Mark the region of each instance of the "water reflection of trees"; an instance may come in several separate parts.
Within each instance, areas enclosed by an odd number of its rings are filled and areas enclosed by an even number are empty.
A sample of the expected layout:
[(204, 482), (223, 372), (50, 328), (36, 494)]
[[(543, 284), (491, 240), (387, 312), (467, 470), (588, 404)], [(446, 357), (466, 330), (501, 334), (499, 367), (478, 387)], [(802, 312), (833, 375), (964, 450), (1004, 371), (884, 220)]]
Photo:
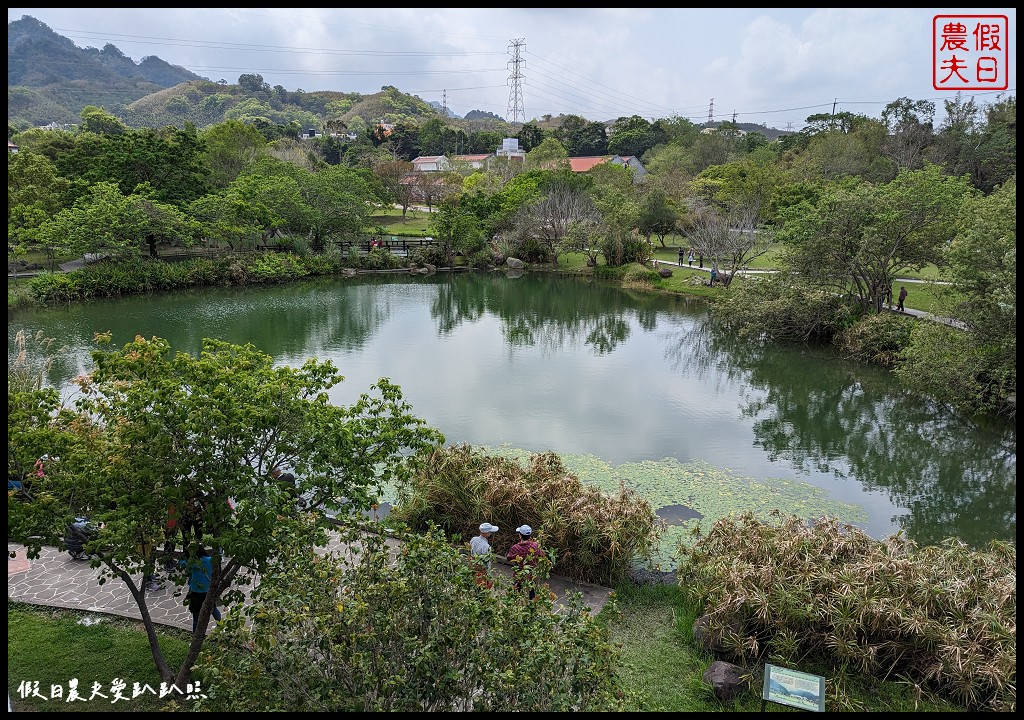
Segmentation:
[(548, 352), (579, 345), (591, 347), (597, 354), (608, 354), (630, 336), (630, 323), (625, 319), (632, 315), (642, 327), (652, 327), (657, 323), (658, 303), (628, 295), (615, 288), (558, 276), (524, 277), (511, 280), (503, 276), (472, 275), (441, 285), (431, 307), (432, 316), (438, 324), (439, 335), (449, 333), (462, 322), (476, 320), (487, 312), (499, 319), (503, 338), (509, 346), (537, 346)]
[(710, 317), (677, 333), (668, 355), (692, 371), (721, 373), (747, 387), (742, 414), (752, 419), (756, 442), (773, 460), (784, 459), (796, 468), (856, 479), (866, 490), (885, 492), (895, 505), (907, 508), (907, 515), (893, 519), (911, 540), (930, 545), (954, 536), (977, 548), (992, 539), (1015, 540), (1016, 512), (1016, 441), (1014, 428), (983, 428), (920, 397), (893, 389), (893, 380), (882, 370), (849, 364), (826, 349), (778, 347), (736, 337), (719, 328)]

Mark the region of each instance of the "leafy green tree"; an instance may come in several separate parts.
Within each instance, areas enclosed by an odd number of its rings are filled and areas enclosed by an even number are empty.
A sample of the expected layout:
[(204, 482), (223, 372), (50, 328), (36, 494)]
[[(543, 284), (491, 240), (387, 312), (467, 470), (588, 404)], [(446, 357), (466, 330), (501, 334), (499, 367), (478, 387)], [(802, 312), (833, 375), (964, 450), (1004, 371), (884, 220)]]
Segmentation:
[(979, 158), (979, 173), (975, 184), (985, 192), (991, 192), (994, 188), (1003, 184), (1016, 175), (1016, 104), (1015, 97), (1009, 97), (986, 107), (984, 128), (981, 133), (978, 151)]
[[(100, 526), (98, 537), (87, 545), (104, 580), (123, 581), (138, 606), (161, 679), (185, 687), (205, 639), (209, 617), (215, 604), (241, 608), (245, 588), (257, 573), (275, 566), (285, 547), (296, 542), (305, 549), (326, 541), (324, 508), (336, 508), (343, 524), (373, 504), (381, 482), (402, 482), (409, 472), (407, 457), (443, 441), (443, 437), (412, 415), (398, 388), (383, 378), (351, 406), (332, 405), (326, 393), (343, 378), (330, 363), (309, 359), (300, 368), (276, 367), (272, 358), (251, 347), (207, 339), (198, 355), (172, 351), (166, 340), (137, 338), (119, 350), (93, 352), (94, 370), (83, 379), (74, 414), (54, 414), (54, 397), (38, 398), (53, 428), (74, 438), (52, 471), (35, 481), (38, 502), (9, 503), (9, 539), (26, 545), (29, 557), (37, 557), (43, 544), (59, 545), (65, 525), (75, 515), (85, 514)], [(139, 575), (152, 573), (159, 559), (152, 549), (163, 544), (169, 512), (199, 505), (204, 544), (214, 549), (212, 581), (185, 659), (178, 669), (169, 666), (160, 646)], [(274, 467), (289, 467), (298, 478), (295, 488), (270, 479)], [(25, 413), (26, 422), (9, 426), (9, 437), (19, 439), (39, 430)], [(295, 513), (295, 489), (307, 497), (309, 513)], [(198, 549), (189, 545), (182, 558), (194, 561)], [(30, 404), (31, 398), (10, 397), (9, 404)], [(172, 577), (176, 585), (186, 584), (184, 574)]]
[(954, 236), (962, 202), (972, 191), (966, 179), (944, 176), (939, 166), (929, 165), (921, 170), (901, 172), (891, 183), (876, 185), (851, 179), (822, 192), (815, 204), (802, 203), (785, 211), (785, 227), (781, 234), (787, 244), (786, 261), (789, 267), (819, 285), (822, 290), (842, 295), (849, 293), (856, 297), (864, 310), (880, 310), (896, 272), (905, 269), (919, 270), (929, 263), (942, 264), (944, 247)]
[(252, 126), (235, 120), (230, 120), (209, 127), (200, 134), (203, 150), (203, 158), (206, 165), (210, 170), (210, 183), (213, 188), (225, 188), (234, 180), (254, 161), (264, 153), (267, 139)]
[(531, 601), (501, 585), (487, 591), (476, 585), (470, 563), (438, 530), (407, 536), (396, 554), (378, 534), (360, 539), (361, 551), (350, 559), (299, 551), (267, 563), (251, 607), (227, 618), (223, 630), (209, 640), (199, 667), (205, 676), (225, 679), (205, 689), (200, 709), (215, 711), (380, 712), (591, 712), (621, 710), (625, 691), (616, 671), (617, 653), (606, 626), (594, 621), (578, 593), (557, 610), (546, 592)]
[(960, 231), (946, 251), (947, 274), (957, 291), (957, 302), (942, 311), (958, 321), (956, 328), (940, 323), (929, 323), (927, 328), (916, 326), (896, 372), (903, 381), (922, 392), (968, 412), (993, 412), (1015, 416), (1016, 372), (1016, 189), (1014, 178), (989, 196), (973, 197), (964, 204)]
[(651, 123), (640, 116), (635, 115), (630, 117), (621, 117), (616, 120), (612, 132), (608, 138), (607, 149), (609, 153), (621, 155), (640, 156), (656, 144), (657, 138)]
[(545, 139), (546, 133), (534, 123), (525, 123), (515, 137), (519, 140), (520, 148), (528, 152), (539, 145)]
[(657, 235), (663, 248), (665, 246), (665, 236), (675, 231), (679, 218), (679, 214), (669, 202), (664, 192), (660, 190), (654, 190), (644, 194), (640, 207), (640, 216), (638, 220), (638, 230), (650, 241), (651, 235)]
[(559, 140), (566, 149), (569, 157), (595, 156), (605, 154), (607, 150), (607, 136), (604, 124), (599, 122), (591, 122), (580, 116), (569, 115), (564, 117), (560, 126), (554, 133), (554, 137)]
[(526, 153), (526, 165), (532, 169), (568, 169), (569, 165), (567, 161), (568, 155), (566, 149), (559, 140), (549, 137)]
[(82, 131), (105, 135), (119, 135), (125, 133), (129, 127), (117, 117), (93, 105), (85, 105), (80, 114), (82, 122)]
[(57, 174), (54, 164), (43, 155), (28, 151), (22, 151), (8, 158), (8, 231), (9, 251), (18, 254), (36, 246), (35, 231), (42, 224), (58, 213), (65, 205), (70, 187), (70, 182)]
[(167, 242), (188, 246), (195, 240), (198, 226), (174, 206), (161, 203), (144, 194), (123, 195), (115, 184), (102, 182), (90, 187), (87, 195), (77, 201), (73, 207), (63, 210), (38, 228), (38, 239), (46, 246), (57, 248), (62, 252), (76, 257), (91, 253), (124, 260), (135, 259), (144, 245), (148, 247), (151, 255), (156, 255), (156, 244)]
[(481, 249), (484, 245), (484, 236), (477, 218), (471, 213), (461, 208), (454, 198), (442, 202), (431, 216), (431, 234), (440, 245), (447, 260), (447, 265), (452, 266), (455, 253), (469, 256)]

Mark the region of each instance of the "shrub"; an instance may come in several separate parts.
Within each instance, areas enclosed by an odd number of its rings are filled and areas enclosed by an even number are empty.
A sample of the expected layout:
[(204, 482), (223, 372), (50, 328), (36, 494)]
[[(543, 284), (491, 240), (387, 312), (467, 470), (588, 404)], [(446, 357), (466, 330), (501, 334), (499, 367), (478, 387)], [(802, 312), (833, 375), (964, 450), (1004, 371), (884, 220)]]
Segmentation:
[(802, 284), (800, 279), (781, 274), (748, 278), (742, 284), (732, 283), (728, 292), (715, 297), (713, 311), (717, 320), (742, 336), (785, 342), (831, 341), (856, 311), (847, 306), (839, 295)]
[(659, 274), (654, 270), (638, 263), (631, 263), (626, 267), (622, 277), (622, 285), (626, 288), (631, 288), (652, 289), (660, 278)]
[(208, 643), (197, 667), (206, 694), (198, 709), (212, 711), (281, 711), (296, 712), (353, 711), (423, 712), (608, 711), (622, 709), (617, 649), (609, 640), (607, 627), (596, 623), (578, 592), (556, 613), (547, 593), (539, 593), (535, 602), (502, 589), (484, 590), (476, 586), (471, 567), (443, 534), (406, 537), (397, 555), (379, 534), (363, 536), (360, 551), (346, 557), (297, 551), (263, 568), (251, 605), (229, 614)]
[(914, 320), (891, 313), (881, 313), (865, 316), (850, 326), (842, 329), (834, 342), (853, 359), (889, 367), (894, 367), (900, 354), (910, 341)]
[[(633, 563), (648, 561), (663, 526), (648, 502), (623, 486), (614, 496), (582, 483), (578, 477), (568, 472), (557, 455), (551, 452), (533, 455), (526, 469), (513, 459), (489, 456), (466, 445), (438, 449), (419, 459), (418, 468), (408, 487), (400, 489), (400, 501), (392, 514), (415, 530), (422, 530), (432, 523), (465, 541), (474, 536), (482, 519), (511, 529), (525, 522), (535, 528), (543, 545), (555, 558), (553, 570), (566, 577), (612, 585), (624, 578)], [(496, 552), (503, 555), (513, 543), (512, 533), (500, 533), (491, 540)]]
[(704, 608), (710, 620), (709, 628), (736, 658), (791, 665), (816, 660), (843, 671), (848, 668), (880, 678), (898, 677), (922, 687), (929, 687), (958, 704), (974, 710), (1015, 711), (1016, 546), (995, 542), (985, 551), (973, 551), (954, 538), (939, 546), (919, 547), (898, 535), (877, 542), (861, 530), (824, 517), (811, 526), (796, 516), (775, 515), (780, 522), (762, 522), (750, 512), (716, 522), (706, 537), (680, 545), (679, 586), (685, 594)]

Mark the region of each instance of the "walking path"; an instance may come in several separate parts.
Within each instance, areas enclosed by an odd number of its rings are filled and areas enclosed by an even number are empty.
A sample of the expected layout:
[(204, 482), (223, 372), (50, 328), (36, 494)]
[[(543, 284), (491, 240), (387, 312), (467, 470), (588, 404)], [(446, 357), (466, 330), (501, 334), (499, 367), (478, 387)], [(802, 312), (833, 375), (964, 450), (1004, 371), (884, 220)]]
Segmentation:
[[(73, 560), (68, 554), (53, 547), (44, 547), (38, 560), (28, 560), (22, 545), (8, 543), (8, 598), (18, 602), (141, 619), (135, 600), (120, 580), (109, 580), (102, 586), (96, 581), (100, 570), (91, 568), (87, 561)], [(184, 606), (182, 588), (166, 582), (161, 590), (147, 591), (147, 605), (153, 621), (158, 624), (190, 631), (192, 619), (188, 608)], [(568, 593), (578, 591), (595, 616), (608, 601), (612, 590), (601, 586), (576, 582), (553, 575), (546, 584), (556, 595), (556, 604), (563, 601)], [(502, 562), (494, 562), (492, 572), (497, 578), (511, 579), (511, 567)], [(326, 551), (343, 549), (334, 538)], [(397, 548), (400, 541), (389, 539), (388, 543)]]

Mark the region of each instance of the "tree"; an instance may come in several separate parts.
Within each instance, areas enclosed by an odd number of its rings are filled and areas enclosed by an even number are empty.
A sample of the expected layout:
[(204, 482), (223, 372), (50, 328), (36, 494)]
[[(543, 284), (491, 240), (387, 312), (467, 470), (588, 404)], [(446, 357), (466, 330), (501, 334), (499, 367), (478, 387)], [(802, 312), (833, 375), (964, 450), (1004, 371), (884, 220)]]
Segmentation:
[(668, 201), (664, 192), (658, 189), (645, 193), (641, 202), (641, 212), (638, 224), (638, 230), (650, 241), (652, 233), (658, 235), (662, 247), (665, 248), (665, 236), (675, 231), (679, 216), (677, 212)]
[(422, 535), (406, 535), (397, 556), (380, 535), (366, 536), (355, 558), (325, 557), (301, 550), (268, 563), (250, 608), (227, 619), (223, 630), (210, 640), (199, 669), (218, 678), (230, 672), (233, 680), (207, 690), (199, 709), (214, 711), (362, 712), (454, 712), (593, 712), (622, 710), (623, 687), (615, 669), (618, 659), (606, 625), (594, 621), (578, 593), (556, 611), (548, 594), (542, 593), (532, 602), (501, 587), (485, 591), (477, 586), (467, 560), (440, 531), (433, 529)]
[(194, 242), (198, 229), (198, 225), (173, 206), (158, 202), (147, 194), (123, 195), (115, 184), (100, 182), (90, 187), (87, 195), (77, 201), (72, 208), (65, 209), (38, 228), (38, 239), (46, 246), (60, 248), (63, 252), (77, 257), (92, 253), (124, 260), (136, 259), (143, 243), (148, 246), (150, 254), (154, 256), (158, 242), (170, 242), (187, 246)]
[(211, 126), (201, 133), (200, 138), (203, 144), (203, 157), (206, 164), (210, 169), (211, 186), (215, 188), (225, 188), (233, 181), (250, 165), (265, 152), (266, 141), (263, 135), (253, 127), (235, 120), (231, 120)]
[(889, 134), (883, 150), (892, 159), (898, 170), (915, 169), (921, 167), (924, 159), (924, 152), (933, 140), (932, 123), (935, 107), (932, 101), (912, 101), (908, 98), (902, 97), (887, 105), (881, 115), (881, 120), (886, 126)]
[(442, 202), (431, 218), (431, 234), (439, 243), (450, 267), (453, 263), (454, 255), (458, 253), (468, 256), (483, 248), (484, 238), (478, 219), (470, 213), (460, 208), (455, 200), (451, 199)]
[(553, 264), (557, 264), (557, 246), (566, 235), (570, 226), (574, 223), (594, 222), (598, 217), (597, 211), (589, 197), (582, 190), (566, 179), (555, 179), (544, 191), (542, 198), (534, 204), (523, 208), (519, 216), (517, 226), (520, 237), (540, 240), (547, 248), (548, 254)]
[(611, 134), (608, 138), (607, 149), (609, 153), (621, 155), (638, 156), (642, 155), (656, 143), (657, 138), (650, 122), (639, 116), (635, 115), (627, 118), (621, 117), (616, 120)]
[(414, 167), (411, 162), (399, 158), (390, 152), (377, 159), (373, 166), (373, 172), (389, 196), (389, 201), (401, 205), (403, 222), (405, 220), (408, 209), (413, 203), (415, 195), (415, 183), (411, 181), (414, 171)]
[[(343, 379), (330, 362), (306, 361), (301, 368), (274, 367), (273, 359), (254, 348), (206, 339), (199, 355), (172, 351), (166, 340), (137, 338), (119, 350), (93, 352), (95, 367), (83, 380), (74, 413), (57, 414), (53, 395), (40, 416), (74, 440), (65, 444), (60, 462), (35, 483), (39, 502), (9, 503), (9, 539), (26, 545), (28, 557), (37, 557), (43, 544), (58, 545), (67, 521), (84, 513), (99, 525), (98, 537), (87, 545), (104, 580), (120, 579), (136, 601), (160, 678), (184, 688), (205, 640), (207, 624), (213, 605), (240, 606), (253, 573), (273, 567), (289, 543), (306, 547), (325, 541), (323, 509), (337, 508), (341, 523), (371, 506), (380, 482), (402, 482), (409, 470), (406, 456), (436, 445), (444, 438), (412, 415), (398, 388), (383, 378), (350, 407), (331, 405), (326, 392)], [(178, 669), (169, 666), (158, 641), (139, 573), (152, 573), (158, 559), (152, 548), (163, 542), (168, 513), (191, 503), (201, 504), (202, 542), (214, 549), (212, 582), (186, 657)], [(268, 476), (278, 466), (293, 468), (311, 512), (296, 514), (292, 491)], [(32, 422), (10, 424), (8, 436), (17, 439), (37, 431)], [(194, 561), (198, 549), (190, 545), (181, 558)], [(9, 406), (32, 400), (9, 393)], [(175, 575), (175, 584), (185, 584), (184, 575)]]
[(553, 170), (570, 168), (567, 159), (568, 153), (560, 141), (552, 137), (547, 137), (541, 143), (526, 153), (525, 159), (527, 167), (534, 169), (546, 169)]
[(966, 179), (946, 177), (938, 166), (928, 165), (922, 170), (901, 172), (890, 184), (878, 185), (850, 180), (823, 191), (815, 204), (802, 203), (787, 210), (782, 235), (787, 245), (786, 262), (789, 267), (817, 284), (823, 290), (843, 295), (849, 293), (858, 299), (862, 309), (879, 312), (896, 272), (905, 269), (919, 270), (929, 263), (941, 264), (944, 247), (954, 236), (961, 202), (972, 192)]
[(34, 152), (22, 151), (9, 157), (8, 168), (8, 228), (9, 252), (23, 253), (30, 248), (36, 247), (35, 232), (38, 227), (58, 213), (64, 207), (70, 188), (70, 182), (57, 174), (54, 164), (44, 156)]
[(911, 387), (967, 412), (990, 412), (1015, 417), (1016, 370), (1016, 187), (1013, 179), (988, 196), (975, 196), (965, 203), (959, 232), (946, 251), (947, 274), (957, 291), (957, 301), (942, 312), (958, 320), (958, 327), (929, 322), (930, 328), (915, 328), (895, 373)]
[(120, 135), (128, 131), (128, 126), (117, 117), (93, 105), (86, 105), (79, 114), (82, 121), (82, 131), (105, 135)]

